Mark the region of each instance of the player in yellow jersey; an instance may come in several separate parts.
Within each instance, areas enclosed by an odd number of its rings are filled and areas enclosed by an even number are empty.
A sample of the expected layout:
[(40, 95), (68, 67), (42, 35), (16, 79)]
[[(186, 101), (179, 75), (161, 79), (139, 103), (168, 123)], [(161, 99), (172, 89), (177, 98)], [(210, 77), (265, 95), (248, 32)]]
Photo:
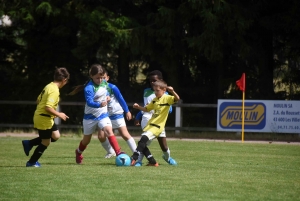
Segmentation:
[[(143, 130), (143, 133), (138, 145), (137, 149), (131, 157), (131, 165), (134, 166), (140, 154), (143, 153), (146, 157), (149, 162), (148, 166), (158, 166), (158, 164), (152, 155), (147, 145), (147, 141), (157, 138), (164, 129), (166, 121), (168, 117), (170, 106), (178, 101), (180, 98), (171, 86), (167, 86), (166, 82), (162, 80), (158, 80), (153, 83), (153, 88), (156, 97), (149, 104), (144, 107), (139, 106), (136, 102), (132, 107), (142, 111), (147, 112), (153, 110), (154, 112), (151, 118), (148, 122), (146, 126)], [(165, 94), (166, 90), (172, 95)]]
[(54, 118), (56, 117), (60, 118), (65, 121), (69, 118), (65, 113), (60, 112), (56, 111), (58, 105), (60, 92), (59, 93), (59, 89), (66, 85), (70, 77), (70, 75), (66, 68), (56, 68), (54, 75), (54, 81), (45, 86), (41, 93), (39, 95), (37, 99), (37, 106), (34, 115), (33, 119), (34, 123), (34, 127), (38, 130), (39, 137), (31, 140), (23, 140), (22, 142), (25, 154), (28, 156), (30, 151), (34, 145), (38, 145), (35, 150), (28, 162), (26, 163), (26, 167), (40, 167), (39, 159), (50, 144), (51, 141), (55, 141), (59, 139), (60, 135), (59, 131), (56, 126), (54, 122)]

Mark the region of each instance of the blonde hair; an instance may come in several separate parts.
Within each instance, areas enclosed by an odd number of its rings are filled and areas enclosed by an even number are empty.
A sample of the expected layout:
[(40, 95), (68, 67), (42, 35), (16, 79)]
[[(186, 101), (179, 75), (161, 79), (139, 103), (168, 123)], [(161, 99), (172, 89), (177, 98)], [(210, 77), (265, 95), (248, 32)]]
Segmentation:
[(167, 87), (167, 83), (163, 80), (158, 80), (154, 82), (153, 81), (153, 86), (157, 86), (163, 89), (166, 89)]

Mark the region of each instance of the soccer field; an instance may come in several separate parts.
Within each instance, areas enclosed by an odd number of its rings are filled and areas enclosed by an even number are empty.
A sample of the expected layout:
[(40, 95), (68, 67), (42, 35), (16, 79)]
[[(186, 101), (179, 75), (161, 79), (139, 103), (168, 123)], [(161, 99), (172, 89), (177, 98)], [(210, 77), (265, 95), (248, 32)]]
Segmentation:
[[(51, 144), (39, 161), (43, 167), (39, 168), (26, 168), (25, 163), (29, 158), (24, 154), (21, 140), (30, 138), (10, 137), (0, 137), (1, 152), (0, 161), (0, 200), (106, 200), (120, 201), (125, 200), (140, 200), (144, 201), (163, 200), (181, 201), (194, 200), (234, 200), (238, 201), (249, 200), (281, 200), (300, 200), (300, 144), (294, 144), (245, 143), (235, 142), (184, 140), (168, 140), (172, 157), (178, 162), (178, 166), (174, 167), (169, 165), (161, 158), (162, 153), (156, 140), (151, 144), (150, 149), (160, 165), (159, 167), (115, 167), (115, 158), (104, 159), (105, 152), (97, 140), (93, 139), (84, 153), (84, 160), (82, 165), (76, 165), (74, 151), (81, 139), (80, 137), (63, 137), (57, 142)], [(124, 141), (118, 138), (119, 143), (124, 151), (129, 153), (129, 149)]]

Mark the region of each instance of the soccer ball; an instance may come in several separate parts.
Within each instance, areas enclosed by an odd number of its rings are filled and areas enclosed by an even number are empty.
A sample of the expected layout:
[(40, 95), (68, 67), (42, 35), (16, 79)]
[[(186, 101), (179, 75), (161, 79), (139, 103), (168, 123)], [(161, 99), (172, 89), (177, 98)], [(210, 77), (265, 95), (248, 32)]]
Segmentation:
[(130, 157), (126, 154), (121, 154), (117, 156), (115, 160), (116, 167), (117, 166), (129, 166), (131, 165), (131, 161)]

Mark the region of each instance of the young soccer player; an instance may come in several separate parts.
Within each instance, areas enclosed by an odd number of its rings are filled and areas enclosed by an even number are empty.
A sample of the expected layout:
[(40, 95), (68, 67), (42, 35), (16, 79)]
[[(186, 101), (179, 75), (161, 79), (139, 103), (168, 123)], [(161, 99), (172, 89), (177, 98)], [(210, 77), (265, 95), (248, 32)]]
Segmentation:
[(24, 152), (28, 157), (29, 153), (33, 146), (38, 145), (29, 160), (26, 164), (26, 167), (40, 167), (39, 159), (50, 144), (51, 140), (53, 142), (59, 139), (60, 133), (56, 126), (54, 122), (54, 118), (56, 117), (60, 118), (65, 121), (69, 118), (65, 113), (60, 112), (56, 111), (58, 105), (60, 92), (59, 93), (59, 89), (66, 85), (70, 76), (70, 75), (66, 68), (57, 68), (54, 73), (54, 81), (45, 86), (41, 93), (39, 95), (37, 99), (37, 106), (34, 115), (33, 119), (34, 123), (34, 127), (38, 130), (39, 137), (31, 140), (24, 140), (22, 141)]
[[(147, 112), (153, 110), (152, 116), (143, 130), (144, 131), (140, 140), (138, 143), (138, 147), (134, 153), (131, 157), (132, 162), (131, 163), (132, 166), (135, 166), (136, 163), (140, 154), (143, 153), (146, 157), (149, 162), (148, 166), (159, 166), (159, 165), (151, 154), (151, 153), (147, 145), (148, 141), (158, 137), (164, 129), (166, 121), (168, 116), (169, 110), (171, 105), (177, 102), (180, 98), (176, 92), (174, 91), (173, 87), (169, 86), (162, 80), (157, 80), (159, 81), (153, 82), (153, 86), (154, 92), (156, 97), (149, 104), (144, 107), (139, 106), (136, 102), (133, 107), (142, 111)], [(166, 90), (174, 96), (165, 94)]]
[[(75, 151), (76, 159), (76, 164), (81, 164), (83, 159), (82, 153), (83, 153), (87, 146), (90, 142), (92, 135), (98, 127), (102, 130), (109, 141), (114, 150), (117, 155), (123, 153), (112, 130), (112, 125), (110, 120), (108, 116), (107, 107), (107, 92), (106, 87), (103, 83), (103, 78), (105, 70), (101, 65), (97, 64), (93, 64), (90, 69), (89, 73), (91, 80), (85, 85), (84, 89), (84, 93), (86, 102), (85, 107), (83, 122), (83, 134), (84, 134), (83, 138), (80, 142), (78, 147)], [(77, 87), (76, 92), (79, 91)], [(70, 94), (73, 95), (72, 91)]]
[[(107, 82), (109, 78), (107, 70), (102, 78), (108, 83), (106, 85), (110, 99), (107, 106), (110, 120), (111, 120), (113, 129), (118, 129), (119, 132), (123, 139), (125, 140), (129, 147), (133, 153), (136, 149), (136, 145), (135, 141), (130, 134), (127, 129), (123, 113), (125, 112), (126, 118), (127, 120), (131, 120), (132, 116), (124, 99), (117, 86)], [(107, 152), (105, 158), (109, 158), (116, 155), (109, 142), (104, 134), (104, 132), (100, 130), (98, 133), (98, 138), (100, 142), (103, 147)]]
[[(148, 80), (151, 87), (144, 90), (144, 105), (148, 105), (155, 97), (155, 94), (153, 88), (152, 83), (158, 80), (163, 80), (163, 77), (161, 72), (157, 70), (154, 70), (148, 74)], [(157, 138), (158, 141), (160, 146), (163, 153), (162, 157), (165, 161), (171, 165), (177, 165), (177, 162), (171, 157), (170, 150), (167, 144), (165, 128), (161, 133)], [(150, 118), (152, 117), (153, 111), (148, 112), (144, 112), (140, 111), (136, 116), (134, 124), (137, 126), (141, 125), (141, 128), (144, 129), (144, 128), (147, 124)], [(142, 161), (144, 156), (143, 153), (141, 153), (135, 165), (136, 166), (142, 166)], [(172, 107), (171, 105), (169, 112), (170, 114), (172, 111)], [(149, 140), (147, 146), (149, 146), (151, 142)], [(168, 94), (167, 92), (164, 93)]]

